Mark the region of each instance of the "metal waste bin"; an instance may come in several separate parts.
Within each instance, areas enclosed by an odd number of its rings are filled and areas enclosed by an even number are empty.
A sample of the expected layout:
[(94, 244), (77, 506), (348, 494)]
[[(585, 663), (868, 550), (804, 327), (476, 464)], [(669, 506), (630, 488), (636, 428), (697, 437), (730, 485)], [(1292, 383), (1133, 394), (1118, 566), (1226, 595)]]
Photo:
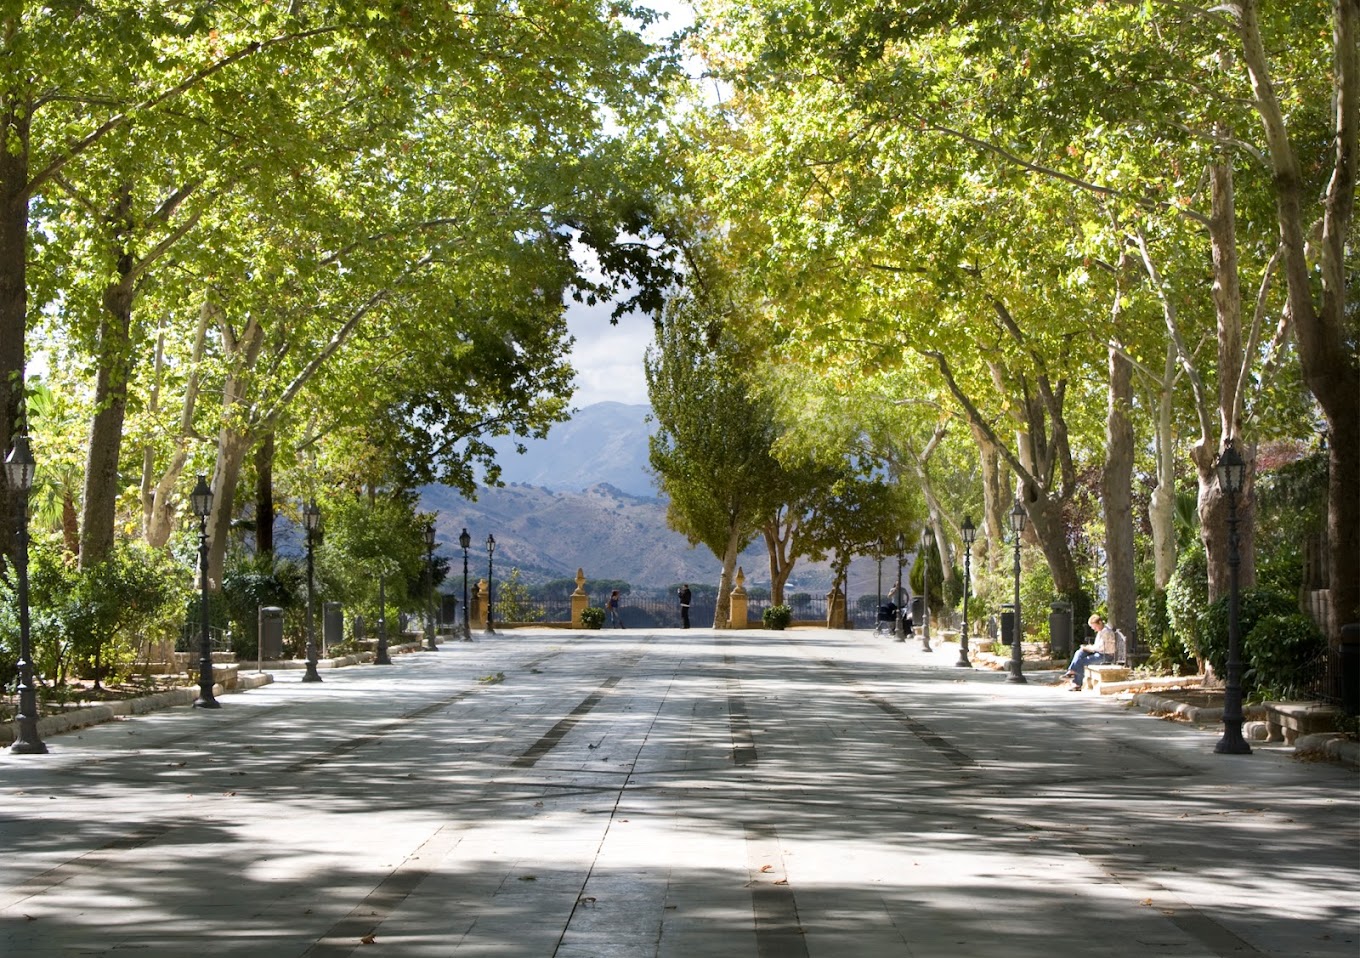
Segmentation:
[(343, 615), (341, 602), (325, 602), (323, 608), (323, 629), (322, 650), (324, 651), (331, 646), (340, 645), (343, 641)]
[(1072, 604), (1064, 601), (1051, 602), (1051, 612), (1048, 618), (1050, 642), (1050, 648), (1054, 657), (1061, 660), (1068, 660), (1074, 651)]
[(1000, 614), (1001, 632), (1001, 642), (1006, 645), (1013, 645), (1015, 640), (1016, 622), (1014, 603), (1001, 605), (1002, 610)]
[(439, 624), (444, 625), (455, 625), (458, 621), (457, 612), (458, 600), (453, 594), (443, 593), (440, 598), (440, 603)]
[(282, 658), (283, 614), (282, 608), (271, 606), (259, 606), (257, 613), (257, 671), (262, 670), (262, 660), (274, 661)]

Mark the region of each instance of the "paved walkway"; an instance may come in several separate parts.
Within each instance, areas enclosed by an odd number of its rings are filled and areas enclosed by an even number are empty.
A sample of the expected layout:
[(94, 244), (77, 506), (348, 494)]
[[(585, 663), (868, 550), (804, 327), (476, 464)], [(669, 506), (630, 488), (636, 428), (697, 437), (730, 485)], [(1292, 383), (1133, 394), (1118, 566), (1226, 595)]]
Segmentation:
[(53, 737), (49, 756), (0, 755), (0, 955), (445, 956), (768, 958), (1143, 956), (1357, 956), (1360, 945), (1360, 781), (1352, 769), (1298, 761), (1283, 747), (1261, 746), (1250, 756), (1213, 755), (1214, 735), (1040, 684), (1008, 685), (1003, 674), (954, 668), (956, 646), (931, 653), (864, 632), (519, 631), (396, 658), (392, 667), (362, 666), (325, 672), (322, 684), (301, 684), (293, 672), (258, 690), (223, 697), (216, 713), (180, 707)]

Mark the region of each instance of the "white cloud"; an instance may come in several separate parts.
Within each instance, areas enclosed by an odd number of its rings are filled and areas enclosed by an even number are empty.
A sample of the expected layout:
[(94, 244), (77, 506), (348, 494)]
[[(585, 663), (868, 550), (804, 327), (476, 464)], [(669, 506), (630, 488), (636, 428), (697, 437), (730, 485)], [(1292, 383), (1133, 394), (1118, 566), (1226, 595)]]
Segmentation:
[(611, 304), (586, 305), (570, 302), (566, 314), (568, 328), (576, 340), (570, 359), (577, 372), (573, 404), (580, 407), (606, 401), (643, 405), (648, 402), (643, 365), (644, 352), (653, 342), (652, 319), (645, 314), (625, 314), (615, 326), (609, 323)]

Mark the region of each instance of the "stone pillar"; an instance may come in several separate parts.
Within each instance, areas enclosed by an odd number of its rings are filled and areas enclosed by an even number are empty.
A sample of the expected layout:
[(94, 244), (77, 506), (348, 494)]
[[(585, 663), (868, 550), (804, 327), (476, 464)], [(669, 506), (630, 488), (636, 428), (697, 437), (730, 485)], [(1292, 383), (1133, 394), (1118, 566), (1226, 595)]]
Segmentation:
[(586, 579), (582, 568), (578, 568), (576, 579), (576, 589), (571, 595), (571, 626), (578, 629), (583, 628), (582, 613), (589, 605), (589, 597), (584, 588)]
[(826, 627), (830, 628), (843, 629), (847, 627), (845, 595), (836, 583), (826, 597), (827, 618)]
[(472, 607), (470, 611), (470, 621), (480, 628), (485, 629), (487, 622), (487, 613), (489, 601), (489, 589), (486, 579), (479, 579), (475, 586), (473, 595), (471, 599)]
[(730, 594), (730, 604), (728, 629), (744, 629), (748, 628), (747, 616), (748, 612), (748, 597), (744, 585), (744, 572), (739, 566), (735, 578), (735, 585)]

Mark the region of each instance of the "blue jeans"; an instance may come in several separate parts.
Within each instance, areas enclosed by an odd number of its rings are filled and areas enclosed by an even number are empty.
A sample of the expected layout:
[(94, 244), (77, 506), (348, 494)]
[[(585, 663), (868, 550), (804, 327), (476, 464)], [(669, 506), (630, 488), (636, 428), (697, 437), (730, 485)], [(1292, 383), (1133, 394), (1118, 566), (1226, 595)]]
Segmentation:
[(1084, 672), (1087, 666), (1103, 663), (1105, 659), (1104, 654), (1098, 651), (1090, 652), (1079, 649), (1074, 655), (1069, 665), (1069, 669), (1073, 674), (1073, 680), (1078, 688), (1082, 687), (1084, 678)]

